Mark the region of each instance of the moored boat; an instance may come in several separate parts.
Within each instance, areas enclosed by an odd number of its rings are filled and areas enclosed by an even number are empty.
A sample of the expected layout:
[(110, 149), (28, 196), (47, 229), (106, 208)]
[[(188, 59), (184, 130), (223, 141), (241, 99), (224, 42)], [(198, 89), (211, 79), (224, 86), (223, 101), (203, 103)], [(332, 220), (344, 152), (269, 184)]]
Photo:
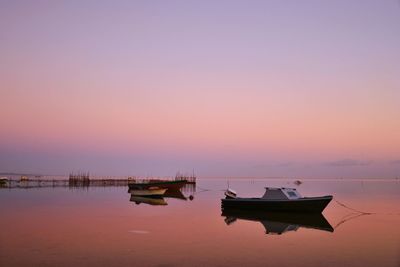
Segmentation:
[(7, 177), (1, 177), (0, 180), (0, 186), (6, 186), (7, 185), (9, 181)]
[(167, 180), (150, 180), (146, 182), (136, 183), (138, 182), (132, 182), (128, 183), (129, 189), (146, 189), (152, 187), (157, 187), (170, 190), (179, 190), (187, 183), (186, 180), (169, 181)]
[(167, 190), (168, 189), (156, 187), (148, 187), (150, 188), (142, 189), (130, 189), (129, 192), (131, 195), (138, 196), (163, 196)]
[(235, 192), (229, 189), (225, 193), (226, 198), (221, 200), (222, 208), (223, 210), (228, 209), (235, 209), (258, 210), (278, 212), (288, 212), (311, 213), (321, 213), (333, 198), (332, 196), (310, 197), (302, 197), (295, 188), (275, 188), (265, 187), (266, 191), (262, 197), (258, 198), (243, 198), (237, 197)]

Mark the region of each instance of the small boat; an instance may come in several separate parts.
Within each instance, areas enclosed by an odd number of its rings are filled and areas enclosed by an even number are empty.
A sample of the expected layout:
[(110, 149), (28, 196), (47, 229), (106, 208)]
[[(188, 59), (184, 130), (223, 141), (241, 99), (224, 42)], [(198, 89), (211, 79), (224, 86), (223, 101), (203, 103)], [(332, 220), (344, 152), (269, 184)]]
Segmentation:
[(1, 177), (0, 180), (0, 186), (6, 186), (9, 181), (7, 177)]
[(295, 188), (277, 188), (265, 187), (266, 191), (262, 197), (258, 198), (240, 198), (236, 196), (236, 192), (230, 189), (228, 189), (225, 193), (226, 198), (221, 200), (222, 208), (223, 210), (228, 209), (241, 209), (265, 211), (284, 212), (314, 213), (321, 213), (333, 198), (332, 196), (310, 197), (302, 197)]
[(167, 190), (168, 189), (156, 187), (148, 187), (150, 188), (142, 189), (130, 189), (129, 192), (131, 195), (138, 196), (163, 196)]
[(129, 189), (145, 189), (151, 187), (157, 187), (172, 190), (179, 190), (188, 182), (185, 180), (170, 181), (166, 180), (149, 180), (149, 181), (141, 183), (131, 182), (128, 183)]
[(300, 228), (305, 228), (330, 232), (334, 231), (333, 227), (329, 223), (321, 213), (293, 213), (271, 212), (260, 211), (244, 210), (223, 210), (221, 216), (225, 216), (225, 224), (230, 225), (238, 220), (243, 220), (259, 222), (264, 226), (266, 234), (282, 234), (291, 231), (296, 231)]
[(298, 186), (302, 184), (302, 181), (298, 180), (297, 180), (293, 182), (295, 183), (294, 184)]

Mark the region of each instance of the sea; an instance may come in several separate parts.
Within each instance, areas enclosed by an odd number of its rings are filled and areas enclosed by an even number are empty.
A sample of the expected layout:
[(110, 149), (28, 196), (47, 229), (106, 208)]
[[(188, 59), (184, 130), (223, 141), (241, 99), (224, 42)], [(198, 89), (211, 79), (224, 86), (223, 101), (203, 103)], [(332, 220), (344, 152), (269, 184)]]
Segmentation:
[[(197, 178), (197, 182), (163, 198), (132, 197), (127, 186), (96, 186), (76, 187), (64, 186), (20, 188), (0, 188), (0, 266), (156, 266), (161, 267), (184, 266), (308, 266), (355, 266), (366, 267), (371, 266), (400, 267), (400, 179), (304, 179), (297, 183), (294, 179), (217, 178)], [(315, 196), (332, 195), (333, 199), (321, 215), (311, 217), (300, 214), (281, 217), (264, 212), (250, 213), (227, 213), (221, 210), (221, 199), (228, 187), (236, 191), (239, 197), (261, 197), (266, 187), (293, 187), (304, 196)]]

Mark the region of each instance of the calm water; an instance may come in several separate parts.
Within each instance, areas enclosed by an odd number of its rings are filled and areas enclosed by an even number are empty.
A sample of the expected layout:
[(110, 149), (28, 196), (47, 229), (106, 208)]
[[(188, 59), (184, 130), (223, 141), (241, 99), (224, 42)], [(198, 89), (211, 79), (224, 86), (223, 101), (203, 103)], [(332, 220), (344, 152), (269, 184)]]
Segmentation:
[[(286, 218), (284, 222), (277, 219), (244, 217), (239, 215), (221, 216), (220, 200), (227, 185), (226, 180), (199, 180), (195, 193), (184, 191), (184, 196), (194, 195), (194, 200), (184, 200), (176, 198), (165, 198), (166, 205), (137, 204), (131, 200), (126, 187), (93, 187), (86, 189), (53, 188), (35, 189), (0, 189), (0, 266), (284, 266), (400, 266), (400, 181), (332, 181), (308, 180), (296, 188), (305, 196), (332, 194), (339, 201), (355, 209), (376, 214), (361, 216), (333, 201), (324, 211), (324, 217), (309, 220), (304, 223), (304, 218)], [(242, 196), (262, 195), (264, 186), (278, 186), (295, 187), (291, 180), (230, 180), (230, 186)]]

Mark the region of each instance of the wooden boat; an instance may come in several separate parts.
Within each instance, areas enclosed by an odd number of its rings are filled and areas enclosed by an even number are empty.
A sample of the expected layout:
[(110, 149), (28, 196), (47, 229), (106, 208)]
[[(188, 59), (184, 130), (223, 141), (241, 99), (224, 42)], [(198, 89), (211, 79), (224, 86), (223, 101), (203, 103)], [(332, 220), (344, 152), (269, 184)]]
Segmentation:
[(303, 197), (293, 188), (272, 188), (266, 187), (266, 192), (261, 198), (242, 198), (236, 197), (236, 193), (229, 189), (225, 192), (226, 198), (221, 200), (222, 208), (223, 210), (232, 208), (237, 209), (257, 210), (280, 212), (318, 213), (321, 213), (333, 198), (332, 196), (310, 197)]
[(155, 186), (144, 189), (130, 189), (129, 192), (131, 195), (138, 196), (163, 196), (167, 190), (168, 189), (156, 187), (153, 187)]
[(9, 181), (7, 177), (1, 177), (0, 180), (0, 186), (3, 187), (7, 185)]
[(325, 218), (321, 213), (292, 213), (270, 212), (260, 211), (244, 210), (240, 210), (231, 209), (227, 210), (223, 210), (221, 216), (226, 216), (225, 221), (227, 225), (234, 223), (237, 219), (244, 220), (260, 222), (264, 226), (266, 234), (281, 234), (290, 231), (296, 231), (300, 228), (305, 228), (333, 232), (334, 229)]
[(145, 189), (151, 187), (157, 187), (170, 190), (179, 190), (187, 183), (186, 180), (169, 181), (167, 180), (150, 180), (147, 182), (140, 183), (132, 182), (128, 183), (129, 189)]

